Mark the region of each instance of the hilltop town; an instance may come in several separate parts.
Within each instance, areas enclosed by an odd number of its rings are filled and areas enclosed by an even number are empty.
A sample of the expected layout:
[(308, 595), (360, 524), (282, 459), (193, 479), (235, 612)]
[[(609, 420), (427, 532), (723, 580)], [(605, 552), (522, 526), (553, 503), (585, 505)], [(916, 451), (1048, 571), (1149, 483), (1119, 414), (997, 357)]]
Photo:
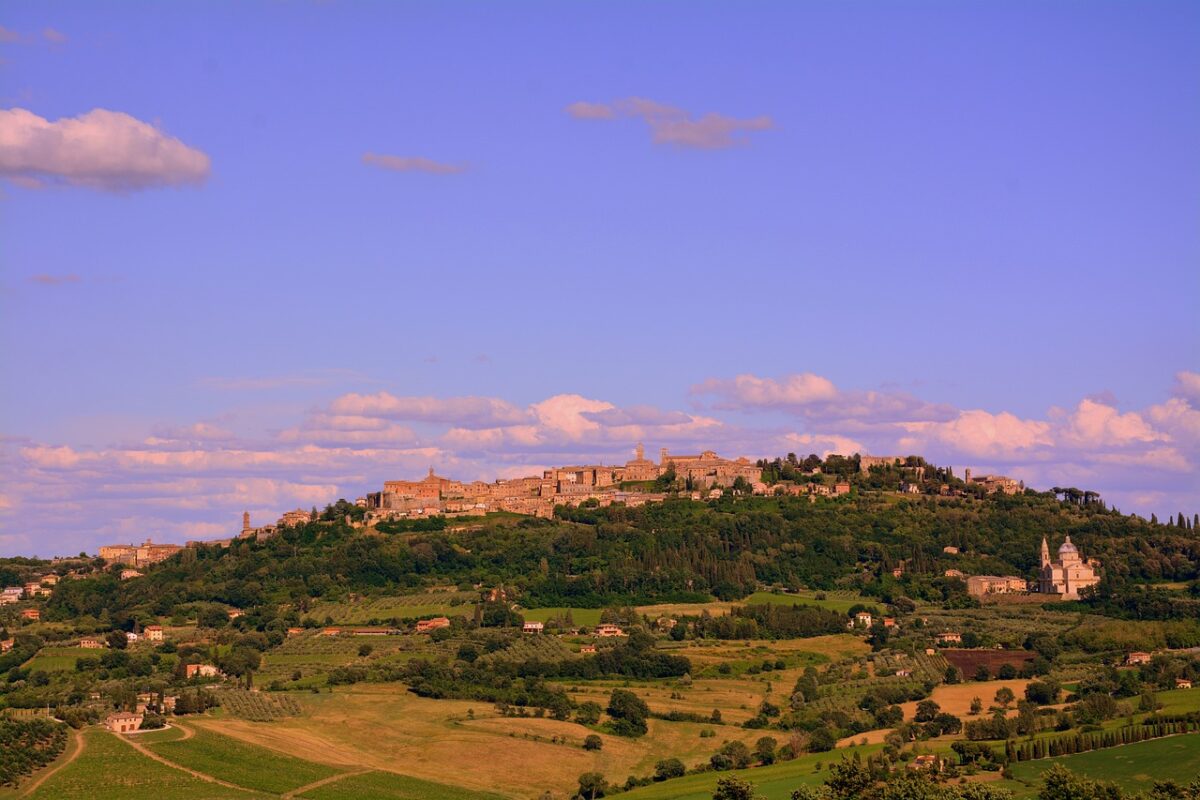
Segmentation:
[[(184, 779), (287, 797), (411, 797), (510, 798), (583, 796), (620, 787), (632, 800), (683, 797), (714, 791), (735, 770), (755, 781), (791, 780), (857, 754), (870, 774), (969, 777), (1001, 784), (1066, 754), (1117, 746), (1146, 753), (1199, 729), (1200, 559), (1194, 557), (1198, 519), (1145, 520), (1108, 508), (1097, 494), (1070, 488), (1039, 492), (1005, 476), (956, 473), (918, 457), (841, 456), (726, 459), (712, 452), (645, 459), (641, 446), (624, 465), (559, 466), (525, 478), (469, 483), (437, 475), (384, 482), (379, 491), (311, 510), (296, 509), (259, 528), (244, 513), (240, 532), (213, 542), (106, 544), (96, 557), (0, 560), (0, 737), (21, 737), (21, 759), (11, 768), (0, 758), (1, 780), (44, 782), (49, 793), (122, 752), (136, 753), (138, 767), (120, 775), (145, 800), (163, 782), (185, 797)], [(517, 752), (534, 767), (513, 771), (499, 757), (479, 759), (450, 775), (428, 754), (450, 740), (489, 754)], [(139, 782), (150, 763), (177, 777)]]

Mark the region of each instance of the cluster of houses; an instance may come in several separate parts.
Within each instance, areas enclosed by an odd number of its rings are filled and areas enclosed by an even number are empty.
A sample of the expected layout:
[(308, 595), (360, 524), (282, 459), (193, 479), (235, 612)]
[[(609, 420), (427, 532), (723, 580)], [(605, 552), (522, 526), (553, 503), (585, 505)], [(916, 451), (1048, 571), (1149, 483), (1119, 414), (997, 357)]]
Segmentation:
[[(592, 631), (593, 635), (600, 638), (621, 637), (628, 635), (619, 625), (612, 623), (600, 623)], [(545, 624), (539, 621), (528, 621), (523, 624), (523, 632), (527, 634), (544, 634)], [(582, 652), (595, 652), (595, 645), (584, 645)], [(571, 633), (579, 633), (581, 629), (572, 629)]]
[(877, 619), (869, 611), (858, 611), (847, 625), (847, 630), (858, 630), (862, 631), (871, 629), (877, 622), (886, 629), (898, 629), (897, 621), (892, 617), (881, 617)]
[[(1134, 651), (1127, 654), (1124, 662), (1125, 666), (1131, 667), (1149, 664), (1153, 657), (1153, 653), (1141, 651)], [(1193, 682), (1187, 678), (1175, 678), (1175, 685), (1177, 689), (1189, 689), (1193, 688)]]
[(49, 596), (60, 579), (57, 574), (48, 574), (37, 577), (21, 586), (8, 586), (0, 590), (0, 605), (14, 604), (19, 602), (23, 599), (32, 599), (38, 597)]

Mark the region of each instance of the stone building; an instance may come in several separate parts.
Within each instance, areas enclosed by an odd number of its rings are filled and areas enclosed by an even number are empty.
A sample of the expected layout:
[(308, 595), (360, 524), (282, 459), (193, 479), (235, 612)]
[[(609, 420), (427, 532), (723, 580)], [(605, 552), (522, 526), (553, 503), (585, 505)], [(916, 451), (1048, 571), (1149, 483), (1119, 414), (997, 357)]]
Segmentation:
[(621, 480), (634, 482), (653, 480), (657, 478), (661, 472), (660, 467), (651, 460), (645, 458), (644, 447), (639, 441), (635, 449), (635, 458), (625, 463), (622, 473)]
[(972, 476), (971, 469), (966, 469), (964, 479), (966, 484), (983, 487), (988, 494), (992, 494), (998, 491), (1008, 495), (1016, 494), (1025, 488), (1021, 482), (1006, 476), (992, 475)]
[(660, 474), (668, 472), (673, 466), (677, 480), (690, 483), (697, 488), (708, 488), (715, 485), (729, 487), (740, 477), (752, 484), (761, 481), (762, 469), (745, 457), (734, 460), (722, 458), (712, 451), (705, 451), (697, 455), (671, 455), (665, 447), (660, 450)]
[(896, 465), (900, 463), (901, 459), (895, 456), (873, 456), (860, 454), (859, 459), (859, 468), (861, 473), (867, 473), (873, 467), (888, 467)]
[(156, 564), (170, 557), (183, 548), (179, 545), (169, 544), (154, 544), (151, 539), (146, 539), (142, 545), (123, 544), (103, 546), (99, 548), (99, 556), (111, 563), (120, 563), (135, 567)]
[(1041, 564), (1038, 585), (1038, 592), (1058, 595), (1063, 599), (1078, 599), (1082, 590), (1100, 583), (1100, 577), (1096, 572), (1097, 562), (1083, 559), (1068, 535), (1058, 551), (1058, 560), (1051, 562), (1048, 541), (1044, 536), (1041, 548)]
[(1000, 594), (1024, 593), (1028, 591), (1028, 583), (1024, 578), (1017, 576), (1006, 576), (976, 575), (966, 579), (968, 593), (973, 596), (978, 597), (987, 595)]
[(116, 733), (127, 733), (134, 732), (140, 729), (143, 721), (143, 715), (139, 713), (123, 712), (119, 712), (108, 715), (105, 720), (105, 727), (110, 731)]

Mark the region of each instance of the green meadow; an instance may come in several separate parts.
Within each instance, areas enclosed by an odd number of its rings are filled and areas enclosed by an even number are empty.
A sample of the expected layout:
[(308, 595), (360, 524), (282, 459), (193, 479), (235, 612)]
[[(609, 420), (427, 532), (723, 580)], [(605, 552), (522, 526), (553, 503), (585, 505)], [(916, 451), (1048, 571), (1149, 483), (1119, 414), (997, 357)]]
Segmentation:
[(309, 800), (357, 800), (361, 798), (371, 798), (379, 800), (500, 800), (501, 796), (422, 780), (393, 773), (374, 771), (349, 776), (305, 792), (300, 796)]
[(152, 751), (173, 762), (197, 771), (249, 789), (278, 794), (336, 775), (340, 770), (324, 765), (280, 754), (274, 751), (198, 728), (191, 738), (149, 744)]
[(98, 657), (103, 651), (86, 649), (75, 647), (43, 647), (35, 656), (25, 663), (22, 667), (34, 671), (61, 671), (73, 670), (76, 662), (80, 657), (89, 656)]
[(1050, 759), (1023, 762), (1013, 765), (1014, 780), (998, 784), (1012, 789), (1018, 797), (1031, 797), (1036, 795), (1042, 773), (1055, 764), (1061, 764), (1078, 773), (1090, 778), (1113, 782), (1126, 790), (1137, 792), (1148, 791), (1156, 781), (1173, 780), (1184, 785), (1200, 776), (1200, 734), (1188, 734), (1157, 739), (1139, 743)]
[(31, 800), (237, 800), (252, 797), (251, 793), (231, 789), (210, 783), (148, 758), (114, 735), (98, 728), (84, 731), (84, 750), (79, 756), (53, 774), (27, 798)]

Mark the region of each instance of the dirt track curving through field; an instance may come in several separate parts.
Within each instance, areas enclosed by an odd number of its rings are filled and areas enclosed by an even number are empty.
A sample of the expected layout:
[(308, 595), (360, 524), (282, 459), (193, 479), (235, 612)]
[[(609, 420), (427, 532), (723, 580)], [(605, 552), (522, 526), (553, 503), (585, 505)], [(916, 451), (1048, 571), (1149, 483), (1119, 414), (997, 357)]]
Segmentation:
[(177, 770), (184, 772), (204, 781), (223, 786), (241, 792), (252, 794), (263, 795), (264, 793), (231, 783), (173, 762), (154, 752), (131, 737), (117, 735), (118, 738), (142, 754), (160, 763)]
[(373, 770), (368, 769), (358, 770), (336, 774), (289, 791), (281, 795), (282, 798), (293, 798), (304, 793), (328, 784), (350, 777), (363, 774)]
[(82, 733), (72, 731), (69, 746), (73, 747), (72, 751), (63, 759), (39, 776), (23, 790), (20, 796), (25, 797), (34, 793), (46, 780), (71, 763), (84, 751), (86, 744)]

